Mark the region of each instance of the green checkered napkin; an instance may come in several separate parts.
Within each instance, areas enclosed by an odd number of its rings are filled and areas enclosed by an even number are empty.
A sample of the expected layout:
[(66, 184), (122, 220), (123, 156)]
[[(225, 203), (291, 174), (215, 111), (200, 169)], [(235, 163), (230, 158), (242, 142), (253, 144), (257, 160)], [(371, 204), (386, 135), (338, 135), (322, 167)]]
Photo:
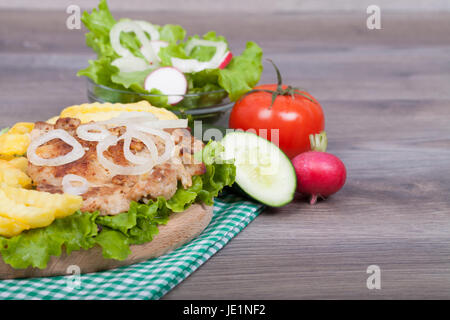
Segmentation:
[(0, 280), (0, 299), (159, 299), (186, 278), (226, 244), (255, 218), (263, 210), (263, 205), (254, 203), (230, 194), (215, 200), (214, 214), (210, 224), (201, 235), (192, 241), (164, 256), (133, 265), (107, 271), (82, 275), (78, 280), (73, 276), (63, 276), (47, 278), (40, 278), (13, 280)]

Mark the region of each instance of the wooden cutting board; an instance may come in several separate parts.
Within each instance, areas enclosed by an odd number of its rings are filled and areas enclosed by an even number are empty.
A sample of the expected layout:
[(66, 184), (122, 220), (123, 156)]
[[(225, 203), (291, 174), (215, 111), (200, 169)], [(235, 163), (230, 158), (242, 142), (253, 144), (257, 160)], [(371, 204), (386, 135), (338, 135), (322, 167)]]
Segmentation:
[(0, 258), (0, 279), (28, 278), (33, 277), (42, 277), (62, 275), (72, 275), (71, 270), (72, 266), (78, 266), (83, 274), (88, 273), (112, 269), (122, 266), (134, 264), (142, 261), (160, 256), (181, 246), (196, 237), (207, 227), (210, 222), (212, 217), (213, 207), (195, 204), (184, 212), (172, 214), (169, 221), (166, 225), (159, 226), (159, 232), (151, 242), (140, 245), (134, 245), (130, 246), (132, 253), (126, 260), (120, 261), (103, 258), (101, 248), (97, 246), (87, 250), (74, 251), (69, 256), (65, 252), (59, 257), (51, 257), (46, 269), (31, 268), (16, 270), (6, 264)]

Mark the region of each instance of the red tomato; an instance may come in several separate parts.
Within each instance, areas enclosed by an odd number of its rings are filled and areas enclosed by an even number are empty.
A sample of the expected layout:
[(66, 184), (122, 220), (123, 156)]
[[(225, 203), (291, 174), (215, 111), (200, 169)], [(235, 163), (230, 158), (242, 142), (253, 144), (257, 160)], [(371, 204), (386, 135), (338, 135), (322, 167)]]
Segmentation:
[[(278, 95), (272, 106), (272, 93), (259, 91), (250, 93), (236, 103), (231, 113), (229, 126), (234, 129), (241, 129), (245, 130), (252, 129), (256, 130), (256, 133), (264, 137), (264, 132), (262, 135), (259, 129), (267, 129), (267, 139), (276, 142), (273, 135), (270, 134), (272, 129), (279, 129), (279, 147), (291, 158), (301, 153), (311, 150), (310, 144), (309, 135), (319, 133), (324, 130), (325, 123), (323, 110), (318, 102), (312, 96), (305, 92), (301, 92), (311, 99), (311, 100), (299, 94), (289, 95), (291, 94)], [(268, 84), (255, 87), (254, 89), (276, 91), (277, 89), (277, 84)], [(282, 85), (283, 91), (290, 88), (286, 85)]]

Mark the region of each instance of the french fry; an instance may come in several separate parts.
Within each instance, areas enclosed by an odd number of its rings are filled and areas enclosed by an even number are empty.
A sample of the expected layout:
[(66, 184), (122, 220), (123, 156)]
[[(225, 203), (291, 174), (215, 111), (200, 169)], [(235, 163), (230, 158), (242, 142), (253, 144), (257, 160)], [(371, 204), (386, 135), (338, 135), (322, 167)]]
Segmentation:
[(30, 226), (23, 224), (20, 223), (12, 219), (3, 217), (0, 216), (0, 234), (1, 236), (10, 237), (17, 235), (26, 230), (30, 229)]
[(77, 105), (65, 108), (60, 115), (61, 118), (66, 117), (79, 118), (83, 124), (92, 121), (104, 121), (116, 117), (123, 112), (148, 112), (153, 114), (162, 120), (167, 120), (178, 119), (178, 117), (173, 113), (163, 108), (158, 108), (154, 107), (149, 103), (144, 100), (139, 102), (128, 104), (96, 103)]
[(33, 190), (29, 190), (2, 185), (0, 188), (0, 235), (9, 237), (16, 235), (25, 230), (43, 227), (50, 225), (56, 218), (62, 218), (71, 215), (81, 208), (82, 202), (82, 197), (66, 194), (52, 194)]

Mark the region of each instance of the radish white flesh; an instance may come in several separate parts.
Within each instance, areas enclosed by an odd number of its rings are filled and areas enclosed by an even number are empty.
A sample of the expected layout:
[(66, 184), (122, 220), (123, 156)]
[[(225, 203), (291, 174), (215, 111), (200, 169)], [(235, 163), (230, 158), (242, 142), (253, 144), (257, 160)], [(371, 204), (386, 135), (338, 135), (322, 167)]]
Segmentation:
[(156, 89), (162, 92), (163, 94), (168, 95), (168, 103), (173, 105), (184, 99), (182, 95), (186, 94), (188, 85), (186, 78), (182, 72), (173, 67), (161, 67), (150, 73), (145, 80), (144, 86), (146, 90)]
[(231, 52), (229, 51), (227, 52), (226, 52), (224, 56), (219, 65), (219, 69), (224, 69), (230, 62), (233, 56)]

